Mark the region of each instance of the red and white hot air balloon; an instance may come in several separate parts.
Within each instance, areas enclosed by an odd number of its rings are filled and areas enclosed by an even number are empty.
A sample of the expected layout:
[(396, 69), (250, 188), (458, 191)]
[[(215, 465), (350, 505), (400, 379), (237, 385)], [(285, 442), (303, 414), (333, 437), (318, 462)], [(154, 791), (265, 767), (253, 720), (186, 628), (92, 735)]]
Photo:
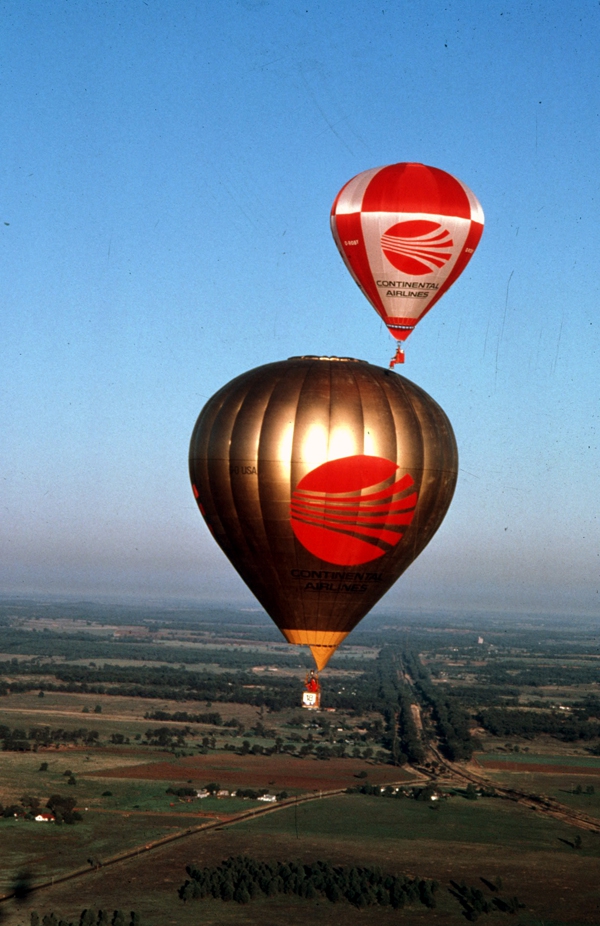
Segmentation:
[[(346, 266), (366, 297), (381, 317), (396, 341), (405, 341), (420, 320), (450, 287), (466, 267), (481, 238), (484, 222), (483, 210), (475, 195), (464, 183), (442, 170), (417, 163), (401, 163), (366, 171), (357, 175), (344, 186), (335, 199), (331, 213), (331, 226), (334, 239)], [(399, 344), (392, 365), (405, 360)]]

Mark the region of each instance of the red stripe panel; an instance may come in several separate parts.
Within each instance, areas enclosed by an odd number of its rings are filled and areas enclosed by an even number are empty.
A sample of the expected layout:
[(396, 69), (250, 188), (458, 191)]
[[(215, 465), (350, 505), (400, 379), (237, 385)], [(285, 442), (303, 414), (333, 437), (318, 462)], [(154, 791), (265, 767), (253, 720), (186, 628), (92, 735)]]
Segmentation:
[[(414, 485), (414, 481), (410, 475), (406, 474), (402, 478), (392, 485), (387, 488), (377, 492), (361, 495), (348, 496), (340, 499), (343, 503), (357, 501), (362, 502), (367, 500), (371, 501), (385, 498), (398, 493), (407, 489)], [(325, 493), (317, 494), (313, 494), (297, 488), (294, 493), (294, 497), (304, 500), (313, 498), (317, 500), (325, 500)], [(304, 477), (299, 484), (304, 483), (307, 477)], [(334, 500), (328, 497), (327, 501)]]
[[(384, 530), (380, 528), (373, 529), (373, 528), (360, 527), (352, 534), (356, 533), (359, 536), (372, 537), (382, 540), (392, 545), (396, 545), (402, 537), (402, 533)], [(327, 525), (317, 525), (324, 530), (328, 530)], [(339, 531), (335, 530), (333, 532), (337, 535)]]
[(298, 539), (310, 552), (328, 562), (334, 562), (339, 565), (358, 565), (372, 561), (385, 555), (389, 551), (371, 543), (360, 539), (349, 534), (344, 534), (339, 531), (332, 531), (325, 528), (316, 528), (293, 521), (295, 533)]
[[(308, 513), (302, 511), (292, 515), (293, 519), (300, 520), (305, 523), (310, 523), (322, 525), (356, 527), (357, 530), (362, 530), (362, 522), (366, 522), (377, 525), (390, 525), (397, 524), (406, 525), (411, 523), (414, 516), (414, 511), (406, 512), (389, 516), (371, 517), (357, 517), (338, 515), (320, 512)], [(377, 530), (382, 529), (379, 526)]]
[[(378, 312), (384, 316), (384, 307), (372, 274), (364, 242), (361, 220), (361, 213), (336, 215), (335, 213), (332, 217), (335, 223), (344, 257), (357, 279), (358, 284)], [(344, 241), (358, 241), (356, 245), (345, 245)]]
[(300, 510), (310, 511), (321, 510), (331, 512), (349, 512), (360, 513), (364, 515), (373, 513), (378, 514), (384, 512), (388, 512), (411, 509), (415, 507), (417, 500), (416, 492), (406, 498), (386, 505), (347, 505), (343, 502), (338, 500), (324, 499), (320, 505), (318, 501), (306, 500), (293, 496), (291, 506), (293, 510)]
[(449, 174), (436, 168), (414, 163), (401, 163), (382, 168), (373, 178), (366, 189), (362, 206), (362, 212), (401, 212), (456, 216), (468, 219), (471, 215), (471, 207), (467, 196), (459, 182)]

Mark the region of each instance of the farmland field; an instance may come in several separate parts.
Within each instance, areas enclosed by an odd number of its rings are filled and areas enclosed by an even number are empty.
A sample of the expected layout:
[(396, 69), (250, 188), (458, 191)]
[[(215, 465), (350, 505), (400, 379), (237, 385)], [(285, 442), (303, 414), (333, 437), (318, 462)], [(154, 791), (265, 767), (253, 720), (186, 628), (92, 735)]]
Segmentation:
[[(175, 762), (156, 761), (139, 765), (127, 764), (121, 767), (103, 769), (97, 776), (106, 779), (130, 779), (190, 782), (198, 785), (210, 778), (215, 778), (226, 787), (259, 787), (266, 782), (273, 789), (299, 791), (315, 791), (350, 787), (356, 784), (356, 779), (362, 772), (365, 776), (373, 772), (373, 766), (355, 759), (331, 759), (325, 762), (310, 758), (303, 760), (286, 756), (239, 756), (235, 754), (183, 758)], [(400, 782), (412, 776), (401, 769), (390, 766), (377, 767), (375, 776), (378, 783)]]
[[(543, 634), (524, 628), (446, 626), (421, 616), (399, 635), (390, 620), (336, 658), (323, 676), (325, 709), (310, 714), (297, 707), (307, 663), (304, 656), (274, 641), (255, 615), (193, 616), (154, 613), (148, 621), (92, 608), (87, 619), (56, 614), (41, 618), (23, 608), (8, 619), (0, 609), (4, 656), (0, 661), (0, 863), (0, 913), (6, 926), (29, 926), (31, 912), (55, 913), (77, 924), (82, 908), (137, 910), (143, 926), (257, 923), (295, 925), (317, 916), (321, 924), (464, 923), (477, 894), (491, 923), (502, 922), (512, 903), (515, 926), (571, 926), (600, 923), (600, 675), (593, 654), (596, 636), (583, 624), (579, 633), (547, 623)], [(186, 865), (214, 866), (238, 854), (257, 860), (381, 869), (384, 874), (437, 881), (434, 909), (416, 901), (401, 909), (287, 895), (257, 896), (248, 904), (209, 899), (183, 902), (176, 893), (186, 879)], [(34, 822), (55, 796), (63, 803), (55, 822)], [(27, 885), (21, 902), (10, 896), (16, 883)], [(273, 804), (258, 800), (267, 792)]]
[[(464, 924), (460, 906), (447, 888), (452, 880), (478, 886), (501, 882), (503, 892), (524, 902), (519, 921), (522, 925), (543, 922), (595, 923), (600, 905), (600, 836), (587, 840), (573, 871), (572, 828), (538, 817), (522, 809), (494, 800), (469, 803), (461, 798), (445, 803), (437, 812), (424, 803), (349, 795), (319, 800), (258, 819), (198, 835), (130, 861), (119, 868), (90, 873), (80, 891), (85, 891), (86, 905), (122, 907), (131, 906), (133, 896), (147, 926), (168, 923), (249, 923), (267, 916), (269, 923), (299, 924), (317, 913), (314, 904), (291, 898), (289, 905), (264, 899), (245, 907), (213, 900), (182, 903), (175, 892), (185, 879), (185, 864), (207, 865), (239, 853), (259, 859), (295, 859), (308, 863), (319, 857), (337, 865), (367, 865), (441, 881), (444, 885), (436, 910), (411, 909), (408, 922)], [(379, 909), (357, 911), (346, 903), (342, 913), (339, 906), (322, 901), (318, 904), (318, 918), (326, 923), (352, 922), (398, 922), (398, 913)], [(46, 891), (44, 903), (66, 914), (74, 914), (81, 906), (73, 903), (71, 886), (63, 885)], [(36, 908), (34, 895), (27, 908)], [(143, 900), (146, 891), (151, 892), (151, 900)], [(400, 921), (410, 912), (405, 909)]]

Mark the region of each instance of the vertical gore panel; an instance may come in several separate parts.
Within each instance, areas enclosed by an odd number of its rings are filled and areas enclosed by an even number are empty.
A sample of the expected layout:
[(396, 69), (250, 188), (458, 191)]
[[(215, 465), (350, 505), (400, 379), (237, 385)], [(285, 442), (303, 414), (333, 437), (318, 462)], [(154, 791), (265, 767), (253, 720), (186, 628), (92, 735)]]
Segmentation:
[(245, 373), (220, 390), (205, 406), (194, 429), (190, 449), (190, 475), (207, 523), (226, 555), (287, 638), (313, 646), (321, 663), (398, 578), (429, 541), (442, 520), (453, 495), (458, 465), (455, 441), (449, 421), (438, 405), (420, 388), (397, 374), (355, 360), (306, 357), (270, 364)]

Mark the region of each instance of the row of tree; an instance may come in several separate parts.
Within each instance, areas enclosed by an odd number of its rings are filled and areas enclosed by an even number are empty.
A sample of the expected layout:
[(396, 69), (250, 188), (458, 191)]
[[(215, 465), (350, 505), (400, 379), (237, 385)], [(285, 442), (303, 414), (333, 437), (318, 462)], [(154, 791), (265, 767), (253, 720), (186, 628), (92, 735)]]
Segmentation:
[(238, 727), (237, 721), (233, 722), (229, 721), (224, 724), (220, 713), (214, 712), (195, 713), (184, 711), (169, 712), (162, 710), (147, 711), (144, 716), (147, 719), (157, 721), (186, 723), (201, 724), (217, 726)]
[(179, 897), (185, 901), (210, 897), (244, 904), (259, 896), (273, 896), (281, 893), (298, 896), (311, 900), (326, 898), (333, 903), (346, 901), (359, 908), (376, 905), (400, 908), (409, 903), (421, 903), (430, 908), (436, 906), (435, 895), (438, 887), (437, 882), (382, 873), (379, 868), (333, 866), (324, 860), (309, 864), (286, 862), (267, 863), (243, 856), (227, 858), (220, 866), (200, 868), (188, 866), (186, 870), (189, 877), (179, 890)]
[(501, 912), (513, 915), (526, 906), (515, 896), (504, 898), (497, 893), (502, 882), (498, 878), (496, 884), (482, 878), (482, 882), (495, 896), (487, 897), (481, 888), (467, 885), (463, 882), (459, 883), (451, 880), (449, 892), (460, 902), (466, 921), (475, 922), (481, 914), (487, 914), (495, 912)]
[(442, 752), (451, 761), (471, 759), (473, 751), (473, 742), (470, 730), (470, 717), (460, 700), (432, 683), (430, 675), (416, 653), (406, 650), (402, 655), (405, 671), (409, 674), (422, 706), (428, 710), (434, 723)]
[(2, 724), (0, 728), (0, 748), (4, 751), (29, 751), (35, 748), (68, 743), (70, 744), (92, 746), (98, 742), (99, 736), (98, 731), (81, 728), (66, 730), (62, 728), (50, 728), (49, 726), (33, 727), (27, 730), (23, 728), (12, 728)]
[(532, 739), (541, 734), (545, 734), (566, 742), (587, 741), (600, 737), (600, 723), (594, 720), (580, 719), (569, 714), (545, 711), (496, 708), (480, 711), (476, 716), (478, 723), (492, 735), (504, 737), (517, 735), (527, 739)]
[(139, 914), (135, 911), (128, 912), (121, 910), (110, 911), (101, 909), (100, 910), (84, 909), (75, 921), (61, 917), (53, 912), (43, 914), (33, 911), (30, 915), (30, 926), (140, 926), (141, 922)]
[(522, 661), (516, 660), (504, 660), (500, 663), (489, 660), (484, 665), (473, 663), (468, 666), (468, 673), (475, 676), (481, 685), (487, 684), (512, 688), (519, 687), (537, 687), (554, 686), (567, 687), (592, 684), (597, 681), (598, 670), (596, 665), (589, 663), (565, 665), (558, 665), (553, 662), (546, 662), (546, 664), (530, 664), (524, 665)]

